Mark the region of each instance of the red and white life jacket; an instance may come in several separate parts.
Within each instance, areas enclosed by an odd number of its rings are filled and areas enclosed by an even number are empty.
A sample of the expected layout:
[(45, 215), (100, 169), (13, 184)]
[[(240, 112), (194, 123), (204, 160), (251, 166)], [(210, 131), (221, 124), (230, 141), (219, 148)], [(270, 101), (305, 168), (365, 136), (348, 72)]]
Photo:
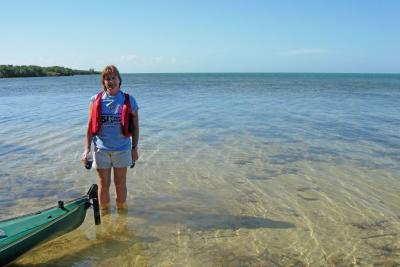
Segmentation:
[[(101, 122), (102, 105), (102, 101), (101, 103), (103, 92), (104, 91), (100, 91), (97, 96), (95, 100), (92, 105), (91, 116), (89, 124), (90, 132), (91, 130), (92, 135), (94, 135), (98, 134), (101, 128), (102, 120)], [(121, 112), (121, 124), (122, 132), (124, 136), (128, 137), (132, 136), (133, 132), (132, 129), (129, 128), (129, 124), (131, 109), (129, 94), (125, 93), (124, 92), (125, 98), (125, 99)]]

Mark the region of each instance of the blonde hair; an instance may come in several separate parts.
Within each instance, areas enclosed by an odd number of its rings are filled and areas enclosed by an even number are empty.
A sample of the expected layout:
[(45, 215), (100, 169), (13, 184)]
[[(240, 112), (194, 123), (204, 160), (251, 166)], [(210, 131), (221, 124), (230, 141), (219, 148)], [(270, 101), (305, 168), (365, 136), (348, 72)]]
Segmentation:
[(122, 80), (119, 72), (116, 66), (112, 65), (107, 65), (102, 72), (101, 77), (101, 82), (105, 91), (106, 91), (106, 87), (105, 86), (104, 81), (106, 77), (107, 76), (111, 76), (109, 75), (113, 74), (117, 75), (120, 81), (119, 86), (120, 88), (122, 81)]

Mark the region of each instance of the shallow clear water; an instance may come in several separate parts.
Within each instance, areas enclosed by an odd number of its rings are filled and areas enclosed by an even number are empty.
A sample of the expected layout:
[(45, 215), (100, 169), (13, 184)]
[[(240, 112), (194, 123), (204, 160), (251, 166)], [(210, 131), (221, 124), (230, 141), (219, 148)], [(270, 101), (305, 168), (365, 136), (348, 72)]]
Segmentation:
[[(400, 75), (331, 74), (123, 74), (123, 88), (135, 96), (140, 107), (141, 136), (140, 141), (140, 158), (135, 169), (128, 174), (128, 212), (120, 215), (114, 210), (103, 218), (103, 225), (94, 227), (91, 210), (79, 229), (33, 250), (17, 261), (17, 265), (66, 266), (116, 265), (127, 266), (300, 266), (400, 264)], [(86, 171), (80, 162), (89, 98), (99, 90), (99, 76), (75, 76), (71, 77), (8, 79), (0, 79), (0, 200), (1, 218), (10, 217), (54, 205), (58, 199), (69, 199), (82, 195), (96, 179), (95, 171)]]

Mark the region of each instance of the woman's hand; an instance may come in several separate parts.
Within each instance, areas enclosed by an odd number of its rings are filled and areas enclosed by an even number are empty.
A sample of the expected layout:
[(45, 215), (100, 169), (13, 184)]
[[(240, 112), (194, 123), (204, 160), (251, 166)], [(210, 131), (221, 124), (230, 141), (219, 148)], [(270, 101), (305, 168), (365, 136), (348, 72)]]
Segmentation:
[(90, 150), (86, 149), (85, 149), (82, 155), (81, 159), (84, 166), (86, 166), (88, 162), (88, 155), (90, 152)]
[(137, 161), (139, 157), (138, 154), (137, 147), (133, 148), (132, 147), (131, 153), (132, 161), (132, 165), (129, 167), (132, 168), (135, 166), (135, 161)]
[(131, 152), (132, 158), (132, 162), (133, 162), (137, 161), (139, 157), (138, 152), (138, 151), (137, 147), (133, 148), (132, 148)]

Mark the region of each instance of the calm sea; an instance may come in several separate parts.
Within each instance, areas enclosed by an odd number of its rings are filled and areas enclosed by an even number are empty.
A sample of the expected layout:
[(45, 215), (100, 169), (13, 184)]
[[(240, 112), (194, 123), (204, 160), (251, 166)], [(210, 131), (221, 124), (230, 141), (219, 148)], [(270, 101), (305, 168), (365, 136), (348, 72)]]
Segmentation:
[[(400, 75), (370, 74), (255, 74), (126, 74), (122, 76), (122, 88), (135, 96), (139, 105), (141, 132), (139, 149), (140, 158), (135, 168), (128, 173), (128, 212), (120, 215), (113, 209), (110, 214), (104, 215), (101, 227), (94, 226), (91, 209), (82, 227), (70, 233), (39, 247), (18, 260), (18, 265), (63, 266), (246, 266), (303, 266), (400, 265)], [(82, 195), (96, 179), (96, 172), (84, 169), (79, 159), (82, 152), (89, 98), (100, 90), (99, 76), (68, 77), (0, 79), (0, 218), (10, 217), (52, 206), (60, 199), (67, 200)]]

